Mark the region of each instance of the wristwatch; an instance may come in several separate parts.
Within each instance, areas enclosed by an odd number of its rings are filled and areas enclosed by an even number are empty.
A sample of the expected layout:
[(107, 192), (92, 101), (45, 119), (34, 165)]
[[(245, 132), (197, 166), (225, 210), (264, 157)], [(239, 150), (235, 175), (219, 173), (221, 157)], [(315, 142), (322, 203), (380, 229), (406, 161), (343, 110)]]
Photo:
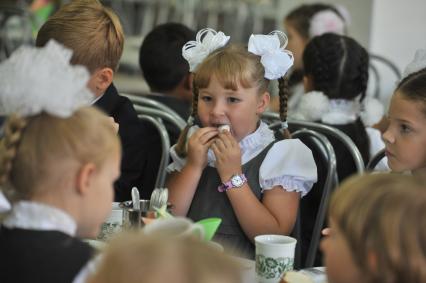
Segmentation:
[(247, 179), (245, 175), (243, 174), (234, 174), (230, 179), (230, 180), (224, 183), (218, 187), (218, 191), (220, 192), (224, 192), (232, 188), (238, 188), (243, 186), (247, 181)]

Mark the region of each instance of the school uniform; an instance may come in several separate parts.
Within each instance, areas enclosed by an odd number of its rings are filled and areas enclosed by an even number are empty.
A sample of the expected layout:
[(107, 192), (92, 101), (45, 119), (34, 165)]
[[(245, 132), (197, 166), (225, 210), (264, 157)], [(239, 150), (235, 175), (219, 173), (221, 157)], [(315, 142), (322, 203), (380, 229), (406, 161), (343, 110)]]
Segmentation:
[(23, 283), (28, 282), (80, 282), (79, 275), (88, 264), (94, 253), (92, 247), (75, 237), (77, 228), (76, 224), (73, 218), (60, 209), (40, 203), (25, 201), (15, 203), (10, 213), (5, 219), (0, 228), (0, 282), (4, 283), (13, 282)]
[(160, 136), (156, 128), (149, 123), (139, 119), (131, 101), (126, 97), (119, 95), (117, 90), (112, 83), (103, 95), (93, 104), (115, 119), (113, 120), (119, 124), (119, 134), (122, 145), (122, 151), (121, 174), (114, 186), (115, 190), (115, 201), (123, 201), (131, 199), (131, 190), (134, 186), (138, 188), (142, 199), (149, 199), (154, 188), (160, 162), (161, 158), (161, 143)]
[[(317, 169), (310, 149), (297, 139), (292, 139), (276, 141), (273, 133), (265, 123), (261, 122), (257, 130), (240, 141), (240, 145), (242, 156), (242, 169), (247, 178), (250, 188), (258, 200), (262, 200), (263, 192), (276, 186), (282, 186), (284, 190), (291, 192), (299, 192), (302, 197), (308, 193), (317, 179)], [(233, 210), (226, 193), (218, 191), (218, 187), (222, 183), (215, 167), (215, 156), (210, 149), (208, 155), (208, 165), (203, 171), (200, 181), (193, 199), (187, 216), (195, 221), (210, 217), (221, 217), (222, 222), (213, 240), (222, 243), (231, 253), (235, 253), (248, 258), (254, 258), (254, 246), (244, 233)], [(174, 162), (167, 167), (169, 171), (180, 171), (187, 161), (178, 157), (173, 146), (170, 153)]]

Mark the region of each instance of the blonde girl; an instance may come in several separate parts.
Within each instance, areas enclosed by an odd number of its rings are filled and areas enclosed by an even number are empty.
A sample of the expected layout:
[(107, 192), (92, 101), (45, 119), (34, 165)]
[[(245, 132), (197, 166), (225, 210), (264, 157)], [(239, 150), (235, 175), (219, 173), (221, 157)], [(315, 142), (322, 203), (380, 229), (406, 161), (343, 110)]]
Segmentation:
[(386, 155), (388, 159), (388, 164), (392, 171), (399, 172), (425, 173), (426, 165), (426, 50), (418, 50), (413, 61), (407, 67), (404, 73), (404, 77), (398, 85), (392, 97), (388, 115), (388, 128), (383, 134), (383, 138), (386, 148)]
[(96, 271), (87, 282), (90, 283), (159, 283), (168, 282), (191, 283), (241, 283), (241, 270), (236, 262), (220, 251), (211, 247), (206, 243), (191, 237), (174, 238), (173, 240), (159, 236), (148, 236), (137, 233), (124, 233), (111, 241), (105, 251)]
[(0, 149), (0, 173), (2, 189), (12, 204), (12, 209), (0, 226), (0, 282), (79, 282), (92, 255), (92, 249), (78, 238), (94, 238), (98, 234), (100, 226), (110, 211), (113, 198), (113, 183), (119, 175), (120, 145), (116, 132), (110, 120), (97, 109), (82, 106), (89, 104), (94, 95), (85, 88), (88, 78), (88, 72), (82, 67), (68, 65), (72, 52), (52, 41), (43, 48), (23, 47), (0, 65), (0, 113), (9, 116), (4, 126), (4, 135), (1, 140)]
[(426, 190), (424, 181), (415, 177), (397, 174), (374, 174), (352, 177), (342, 184), (332, 197), (329, 214), (331, 227), (330, 234), (321, 242), (321, 248), (325, 255), (325, 262), (329, 283), (353, 283), (357, 282), (374, 283), (401, 283), (405, 282), (416, 283), (426, 282), (426, 222)]
[(168, 168), (171, 173), (168, 184), (170, 191), (170, 200), (175, 206), (174, 214), (187, 216), (195, 221), (208, 217), (219, 217), (223, 220), (215, 239), (225, 245), (229, 250), (237, 252), (244, 256), (254, 258), (253, 237), (262, 234), (289, 234), (292, 230), (296, 217), (300, 197), (308, 193), (316, 179), (316, 167), (310, 150), (299, 141), (291, 139), (276, 141), (273, 132), (259, 118), (270, 102), (267, 88), (269, 80), (280, 79), (281, 92), (281, 117), (285, 129), (286, 123), (286, 90), (283, 77), (292, 63), (292, 55), (284, 50), (282, 42), (286, 40), (285, 34), (279, 32), (268, 35), (252, 35), (247, 48), (234, 45), (226, 45), (229, 38), (222, 33), (208, 29), (199, 31), (196, 42), (189, 42), (183, 49), (183, 55), (189, 62), (190, 68), (194, 73), (193, 118), (199, 121), (199, 126), (190, 126), (188, 133), (189, 140), (185, 146), (185, 133), (177, 144), (171, 150), (173, 162)]

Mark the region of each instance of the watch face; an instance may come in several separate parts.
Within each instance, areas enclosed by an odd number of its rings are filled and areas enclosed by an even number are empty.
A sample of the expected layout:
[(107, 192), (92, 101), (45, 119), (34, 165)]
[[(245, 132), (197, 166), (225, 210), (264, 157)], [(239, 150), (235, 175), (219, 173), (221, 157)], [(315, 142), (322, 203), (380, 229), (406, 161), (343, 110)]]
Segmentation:
[(239, 187), (243, 185), (244, 183), (243, 179), (240, 177), (242, 176), (236, 175), (231, 178), (231, 182), (234, 187)]

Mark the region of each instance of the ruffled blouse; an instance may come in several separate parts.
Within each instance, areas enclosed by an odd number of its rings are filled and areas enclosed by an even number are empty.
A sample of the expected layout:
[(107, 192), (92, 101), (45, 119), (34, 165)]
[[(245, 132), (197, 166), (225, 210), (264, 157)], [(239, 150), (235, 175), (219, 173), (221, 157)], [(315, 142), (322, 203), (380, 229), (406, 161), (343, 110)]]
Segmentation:
[[(268, 152), (260, 167), (259, 176), (259, 183), (263, 191), (271, 189), (276, 186), (281, 186), (284, 190), (300, 192), (302, 197), (308, 193), (317, 179), (317, 168), (311, 150), (307, 147), (298, 139), (288, 139), (275, 142)], [(242, 139), (239, 143), (241, 151), (242, 166), (260, 153), (275, 140), (273, 131), (268, 128), (267, 124), (262, 121), (256, 131)], [(168, 172), (179, 171), (183, 168), (186, 163), (186, 158), (181, 158), (176, 154), (175, 145), (170, 149), (170, 154), (173, 161), (167, 168)], [(215, 157), (213, 151), (209, 149), (208, 154), (208, 166), (215, 167)], [(199, 128), (193, 125), (188, 134), (188, 138)]]

